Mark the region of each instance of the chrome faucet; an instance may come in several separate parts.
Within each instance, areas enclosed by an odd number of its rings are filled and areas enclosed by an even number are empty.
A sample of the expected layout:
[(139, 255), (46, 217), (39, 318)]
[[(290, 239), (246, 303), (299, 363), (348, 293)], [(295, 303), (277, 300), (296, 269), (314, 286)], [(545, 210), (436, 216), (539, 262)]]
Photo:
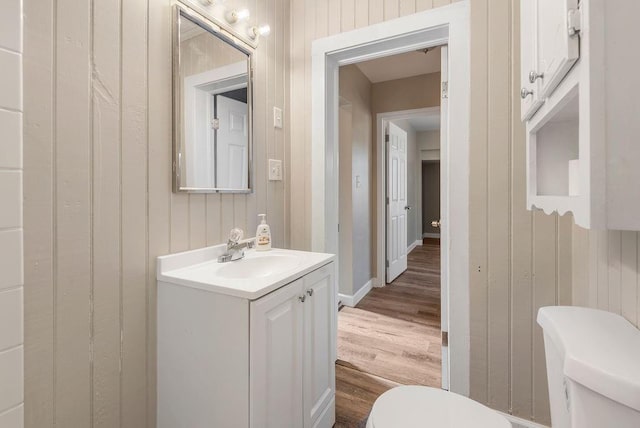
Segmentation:
[(245, 254), (245, 250), (248, 249), (254, 248), (255, 244), (255, 240), (254, 238), (242, 240), (244, 232), (238, 228), (233, 228), (230, 232), (227, 244), (227, 249), (225, 253), (218, 257), (218, 263), (223, 263), (238, 260), (243, 258)]

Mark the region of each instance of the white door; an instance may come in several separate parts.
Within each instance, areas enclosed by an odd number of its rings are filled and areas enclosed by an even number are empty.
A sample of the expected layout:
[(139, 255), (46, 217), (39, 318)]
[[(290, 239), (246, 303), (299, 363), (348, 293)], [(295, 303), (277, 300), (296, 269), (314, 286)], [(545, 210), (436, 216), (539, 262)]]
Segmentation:
[(396, 125), (390, 122), (388, 128), (387, 157), (387, 256), (387, 284), (391, 282), (407, 269), (407, 139), (407, 133)]
[(578, 0), (536, 0), (537, 6), (537, 31), (538, 67), (535, 71), (540, 75), (541, 97), (548, 97), (568, 72), (579, 56), (579, 34), (573, 30), (574, 24), (579, 27), (577, 16)]
[(216, 108), (218, 124), (216, 143), (217, 148), (216, 159), (217, 182), (215, 187), (231, 189), (248, 189), (248, 113), (247, 104), (221, 95), (216, 95)]
[(333, 408), (328, 408), (329, 404), (335, 406), (332, 402), (335, 391), (335, 377), (337, 309), (334, 276), (334, 264), (332, 263), (309, 274), (303, 278), (306, 296), (305, 307), (304, 393), (304, 428), (327, 427), (332, 427), (335, 421), (335, 412)]
[(538, 0), (521, 0), (520, 5), (520, 29), (521, 73), (521, 117), (522, 121), (529, 120), (542, 104), (543, 102), (540, 91), (540, 80), (537, 75), (538, 69), (537, 36), (536, 37), (537, 19), (537, 4)]
[(449, 253), (449, 231), (448, 224), (441, 219), (449, 219), (448, 180), (448, 141), (449, 129), (448, 106), (448, 82), (449, 78), (448, 67), (448, 46), (441, 47), (441, 77), (443, 90), (441, 97), (440, 151), (441, 155), (440, 164), (440, 184), (440, 218), (439, 222), (440, 232), (440, 239), (441, 265), (440, 269), (441, 277), (441, 336), (443, 340), (441, 348), (442, 354), (442, 389), (449, 390), (449, 364), (448, 343), (444, 339), (448, 341), (449, 319), (448, 311), (449, 293), (448, 273)]
[(303, 426), (303, 366), (304, 284), (302, 279), (251, 303), (250, 314), (250, 426), (268, 428), (299, 428)]

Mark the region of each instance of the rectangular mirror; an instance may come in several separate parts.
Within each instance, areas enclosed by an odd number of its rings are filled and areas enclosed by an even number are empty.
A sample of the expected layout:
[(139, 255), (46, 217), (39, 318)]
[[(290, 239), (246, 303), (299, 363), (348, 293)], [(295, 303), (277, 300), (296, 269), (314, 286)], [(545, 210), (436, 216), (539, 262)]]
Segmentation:
[(173, 171), (175, 192), (226, 193), (250, 193), (252, 185), (252, 58), (250, 48), (230, 37), (216, 25), (190, 10), (176, 4), (173, 19), (173, 72), (174, 148)]

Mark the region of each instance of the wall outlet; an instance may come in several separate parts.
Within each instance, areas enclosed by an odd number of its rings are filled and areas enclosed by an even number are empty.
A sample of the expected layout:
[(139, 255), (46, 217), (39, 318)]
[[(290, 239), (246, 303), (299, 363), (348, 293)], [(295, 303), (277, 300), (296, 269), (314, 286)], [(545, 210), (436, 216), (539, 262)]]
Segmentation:
[(282, 109), (278, 108), (279, 107), (274, 107), (273, 110), (273, 126), (276, 128), (283, 128), (283, 120)]
[(283, 172), (282, 171), (282, 162), (281, 160), (269, 159), (268, 163), (269, 165), (269, 181), (282, 181)]

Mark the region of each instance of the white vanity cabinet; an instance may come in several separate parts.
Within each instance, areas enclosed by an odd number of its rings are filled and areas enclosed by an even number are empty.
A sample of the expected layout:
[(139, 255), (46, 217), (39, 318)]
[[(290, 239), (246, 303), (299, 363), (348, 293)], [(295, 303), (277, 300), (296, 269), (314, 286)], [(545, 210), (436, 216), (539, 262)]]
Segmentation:
[(261, 299), (251, 302), (251, 355), (250, 359), (251, 427), (277, 428), (328, 427), (333, 426), (335, 407), (335, 338), (332, 333), (336, 327), (334, 275), (332, 263)]
[[(196, 257), (191, 267), (188, 262), (177, 266), (168, 256), (159, 262), (158, 300), (158, 428), (230, 427), (239, 428), (331, 428), (335, 421), (335, 372), (337, 324), (337, 294), (335, 282), (335, 266), (332, 255), (276, 249), (266, 256), (255, 252), (248, 253), (247, 259), (229, 263), (202, 262)], [(254, 281), (236, 280), (216, 281), (216, 276), (227, 268), (261, 266), (260, 257), (269, 257), (277, 264), (281, 255), (295, 255), (298, 268), (280, 274), (261, 271), (262, 277)]]
[(636, 18), (640, 12), (640, 3), (636, 0), (521, 0), (521, 116), (526, 123), (527, 147), (527, 208), (542, 209), (546, 213), (573, 214), (576, 224), (586, 228), (601, 229), (640, 230), (640, 99), (637, 95), (637, 71), (640, 66), (640, 50), (634, 45), (637, 41)]

